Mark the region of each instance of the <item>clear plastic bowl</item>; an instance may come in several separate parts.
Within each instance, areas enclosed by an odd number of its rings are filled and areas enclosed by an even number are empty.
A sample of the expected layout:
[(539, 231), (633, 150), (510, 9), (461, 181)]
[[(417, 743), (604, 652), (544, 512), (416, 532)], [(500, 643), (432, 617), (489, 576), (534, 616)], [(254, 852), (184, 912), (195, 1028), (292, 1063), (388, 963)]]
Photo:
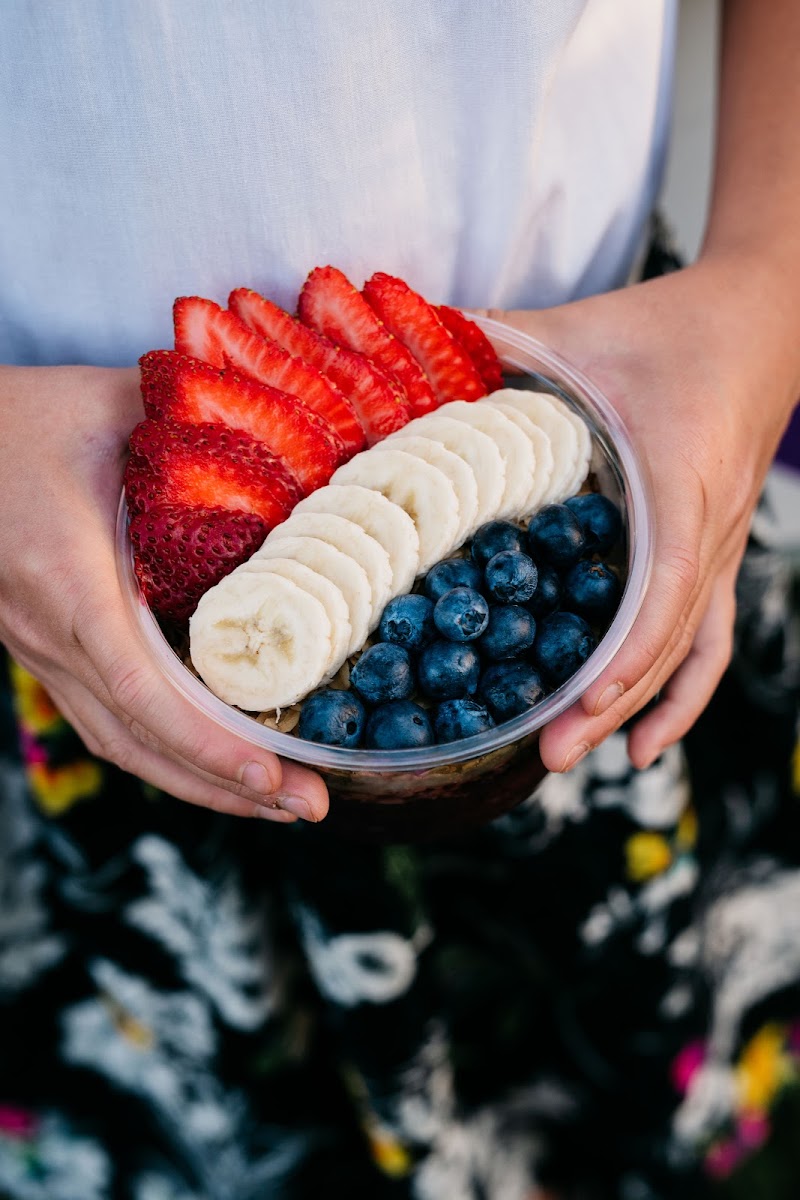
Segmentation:
[(540, 729), (572, 705), (608, 665), (627, 636), (642, 604), (650, 576), (653, 543), (652, 508), (646, 475), (623, 424), (611, 404), (590, 381), (535, 340), (490, 319), (478, 319), (508, 371), (507, 385), (555, 393), (579, 412), (592, 431), (594, 446), (592, 469), (594, 486), (620, 505), (624, 518), (623, 568), (627, 574), (621, 602), (610, 627), (589, 659), (567, 682), (532, 709), (488, 731), (458, 742), (416, 749), (388, 751), (342, 749), (309, 742), (270, 729), (216, 697), (182, 662), (169, 644), (142, 595), (134, 573), (125, 502), (121, 499), (117, 525), (118, 566), (122, 589), (138, 632), (168, 681), (204, 715), (249, 742), (317, 770), (327, 784), (331, 799), (330, 815), (319, 828), (369, 840), (412, 841), (458, 834), (507, 812), (533, 792), (546, 773), (537, 749)]

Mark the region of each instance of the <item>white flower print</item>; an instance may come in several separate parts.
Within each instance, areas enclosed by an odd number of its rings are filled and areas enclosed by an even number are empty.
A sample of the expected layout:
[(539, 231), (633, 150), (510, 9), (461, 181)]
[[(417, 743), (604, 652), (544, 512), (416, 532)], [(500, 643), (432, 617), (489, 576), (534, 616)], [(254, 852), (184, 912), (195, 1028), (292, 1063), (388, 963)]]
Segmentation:
[(265, 939), (266, 913), (244, 895), (239, 877), (228, 860), (227, 871), (218, 879), (205, 879), (192, 872), (174, 845), (152, 834), (139, 838), (132, 848), (132, 858), (140, 863), (148, 875), (148, 894), (126, 906), (125, 921), (157, 939), (175, 958), (184, 980), (210, 999), (225, 1021), (234, 1028), (248, 1032), (261, 1026), (273, 1008), (275, 979)]

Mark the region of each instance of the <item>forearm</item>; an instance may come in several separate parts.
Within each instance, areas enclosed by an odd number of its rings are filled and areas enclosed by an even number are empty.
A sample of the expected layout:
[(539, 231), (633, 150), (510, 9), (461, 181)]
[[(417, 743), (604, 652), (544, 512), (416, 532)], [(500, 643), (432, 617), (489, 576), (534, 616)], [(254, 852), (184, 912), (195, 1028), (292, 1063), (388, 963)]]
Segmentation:
[(800, 212), (798, 201), (800, 194), (800, 4), (794, 0), (725, 0), (723, 11), (715, 173), (708, 222), (700, 262), (745, 264), (752, 308), (765, 314), (764, 324), (756, 320), (753, 335), (768, 338), (767, 359), (779, 359), (785, 372), (780, 402), (790, 408), (800, 393)]

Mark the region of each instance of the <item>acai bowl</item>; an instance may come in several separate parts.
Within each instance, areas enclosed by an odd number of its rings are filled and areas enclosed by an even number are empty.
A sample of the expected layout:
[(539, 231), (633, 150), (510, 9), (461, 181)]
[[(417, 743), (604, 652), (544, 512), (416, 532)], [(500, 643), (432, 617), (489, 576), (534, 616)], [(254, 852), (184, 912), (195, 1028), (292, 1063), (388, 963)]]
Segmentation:
[(546, 773), (537, 749), (541, 728), (574, 704), (611, 661), (627, 636), (642, 604), (650, 575), (653, 538), (651, 508), (645, 472), (623, 423), (610, 402), (589, 380), (534, 339), (486, 318), (476, 320), (501, 360), (506, 388), (555, 396), (585, 423), (591, 436), (591, 460), (582, 491), (602, 494), (616, 505), (622, 517), (622, 533), (612, 559), (622, 589), (617, 607), (589, 657), (572, 675), (532, 707), (481, 732), (449, 742), (402, 749), (347, 748), (311, 741), (278, 727), (273, 715), (244, 711), (214, 694), (187, 662), (187, 644), (171, 623), (158, 620), (147, 602), (134, 569), (127, 504), (122, 496), (117, 525), (118, 564), (122, 589), (139, 634), (168, 682), (206, 717), (253, 744), (318, 771), (330, 792), (330, 814), (320, 828), (364, 840), (413, 841), (457, 835), (501, 815), (532, 794)]

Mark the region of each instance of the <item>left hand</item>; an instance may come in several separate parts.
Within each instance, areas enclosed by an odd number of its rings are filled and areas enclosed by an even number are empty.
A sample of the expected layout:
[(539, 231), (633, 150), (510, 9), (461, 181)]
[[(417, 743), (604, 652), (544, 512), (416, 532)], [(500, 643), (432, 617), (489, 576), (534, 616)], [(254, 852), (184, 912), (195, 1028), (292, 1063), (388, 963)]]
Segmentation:
[(655, 518), (654, 567), (649, 589), (634, 627), (613, 661), (582, 698), (543, 731), (539, 752), (550, 771), (567, 770), (661, 691), (659, 703), (633, 726), (628, 739), (629, 757), (641, 769), (687, 732), (710, 699), (730, 659), (735, 608), (734, 588), (754, 509), (783, 430), (800, 389), (800, 355), (772, 296), (769, 278), (761, 264), (711, 258), (679, 272), (614, 292), (547, 310), (485, 313), (537, 338), (592, 379), (618, 409), (650, 474)]

